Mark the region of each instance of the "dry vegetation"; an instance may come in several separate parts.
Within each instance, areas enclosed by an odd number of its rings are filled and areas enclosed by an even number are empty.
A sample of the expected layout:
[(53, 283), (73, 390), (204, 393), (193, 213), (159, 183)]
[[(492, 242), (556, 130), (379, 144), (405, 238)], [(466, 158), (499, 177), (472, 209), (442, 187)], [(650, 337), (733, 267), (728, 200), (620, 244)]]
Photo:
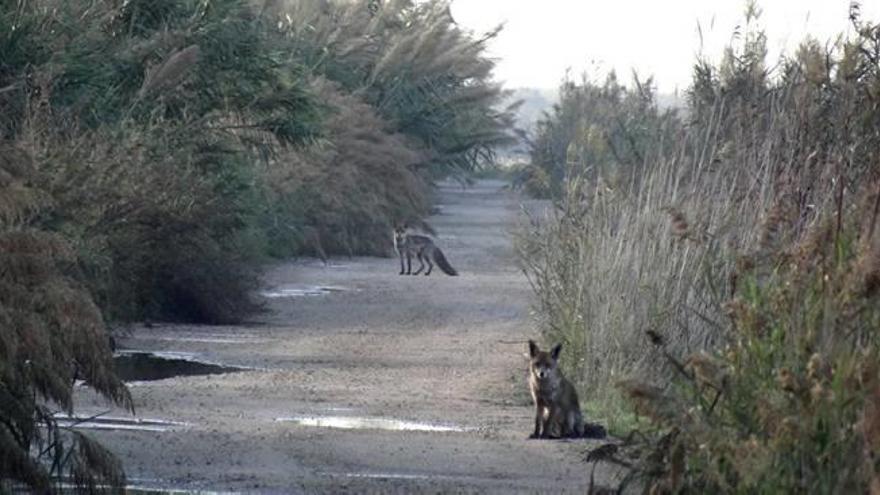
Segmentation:
[(602, 418), (627, 434), (619, 417), (632, 406), (642, 421), (622, 448), (605, 448), (592, 456), (626, 463), (648, 493), (862, 493), (880, 489), (878, 422), (880, 297), (878, 290), (880, 158), (880, 27), (860, 19), (858, 5), (852, 6), (853, 37), (827, 48), (809, 39), (772, 74), (765, 65), (765, 37), (754, 25), (756, 7), (750, 6), (747, 26), (718, 66), (703, 60), (696, 64), (687, 113), (681, 116), (658, 113), (647, 83), (621, 89), (613, 78), (603, 85), (567, 83), (561, 90), (561, 104), (540, 124), (533, 148), (533, 165), (521, 175), (524, 186), (555, 199), (550, 215), (532, 218), (519, 237), (518, 246), (524, 269), (535, 288), (540, 316), (549, 339), (566, 341), (569, 355), (563, 358)]
[(388, 238), (394, 221), (414, 220), (428, 212), (430, 192), (426, 178), (412, 169), (424, 162), (429, 152), (412, 138), (393, 131), (390, 124), (377, 115), (375, 109), (355, 96), (344, 92), (336, 84), (323, 79), (316, 79), (311, 87), (331, 112), (325, 122), (325, 142), (307, 149), (282, 151), (265, 169), (276, 204), (288, 206), (288, 210), (279, 212), (270, 219), (279, 223), (270, 232), (279, 236), (284, 235), (283, 223), (298, 219), (305, 230), (301, 235), (306, 248), (321, 256), (331, 253), (384, 255), (388, 250)]
[(288, 22), (286, 28), (295, 44), (298, 55), (308, 67), (361, 96), (392, 124), (393, 129), (415, 138), (432, 153), (418, 168), (431, 176), (446, 175), (451, 171), (466, 173), (476, 170), (493, 156), (495, 145), (512, 142), (506, 131), (513, 123), (513, 114), (499, 107), (504, 95), (499, 85), (490, 81), (494, 63), (485, 53), (487, 41), (497, 34), (497, 30), (478, 37), (454, 24), (447, 3), (442, 1), (414, 2), (410, 0), (368, 1), (364, 4), (359, 2), (329, 2), (325, 0), (274, 2), (282, 8)]
[(0, 400), (0, 492), (18, 482), (42, 493), (67, 479), (86, 491), (101, 483), (118, 489), (125, 482), (119, 465), (99, 446), (73, 431), (61, 431), (50, 417), (54, 410), (71, 410), (71, 389), (78, 378), (119, 404), (131, 406), (126, 389), (112, 374), (106, 324), (144, 318), (206, 322), (234, 321), (259, 308), (251, 298), (262, 265), (270, 256), (387, 253), (393, 223), (420, 219), (428, 210), (432, 180), (477, 169), (491, 154), (492, 144), (505, 141), (510, 115), (495, 108), (504, 95), (489, 77), (493, 63), (484, 56), (485, 41), (455, 25), (444, 2), (173, 0), (88, 1), (25, 0), (0, 2)]
[(0, 490), (7, 491), (6, 481), (16, 480), (39, 492), (51, 491), (52, 479), (73, 479), (83, 487), (94, 487), (97, 483), (125, 484), (121, 468), (104, 449), (77, 432), (59, 427), (52, 416), (57, 408), (72, 413), (72, 383), (82, 378), (99, 392), (121, 405), (132, 407), (128, 391), (113, 373), (110, 350), (100, 312), (83, 286), (65, 272), (77, 261), (72, 247), (63, 236), (38, 228), (35, 221), (50, 198), (31, 185), (35, 174), (33, 158), (24, 150), (8, 144), (0, 147), (0, 304), (0, 474)]

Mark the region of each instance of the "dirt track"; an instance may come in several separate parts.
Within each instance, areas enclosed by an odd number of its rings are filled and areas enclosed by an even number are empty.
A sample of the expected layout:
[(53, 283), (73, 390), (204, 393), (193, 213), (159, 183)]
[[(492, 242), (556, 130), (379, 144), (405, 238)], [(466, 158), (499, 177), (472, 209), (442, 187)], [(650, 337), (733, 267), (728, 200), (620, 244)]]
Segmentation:
[[(528, 441), (533, 412), (525, 386), (525, 339), (536, 336), (528, 318), (529, 287), (522, 274), (516, 269), (507, 229), (513, 225), (518, 209), (515, 197), (502, 191), (498, 182), (485, 181), (472, 188), (444, 187), (439, 197), (441, 214), (429, 219), (439, 233), (438, 243), (462, 276), (449, 278), (437, 270), (430, 276), (398, 276), (397, 259), (363, 258), (334, 260), (329, 268), (314, 262), (281, 264), (266, 275), (267, 292), (313, 285), (346, 289), (316, 296), (271, 298), (271, 311), (252, 324), (233, 327), (163, 326), (137, 329), (120, 344), (130, 349), (188, 352), (212, 362), (257, 368), (251, 371), (221, 375), (184, 377), (132, 384), (138, 416), (185, 422), (165, 432), (98, 430), (94, 434), (120, 456), (134, 486), (198, 490), (273, 493), (549, 492), (586, 493), (590, 470), (580, 459), (591, 441)], [(297, 416), (323, 416), (381, 418), (427, 423), (465, 431), (396, 431), (371, 427), (350, 429), (303, 425), (277, 419)], [(80, 414), (102, 410), (107, 406), (85, 391), (79, 393)]]

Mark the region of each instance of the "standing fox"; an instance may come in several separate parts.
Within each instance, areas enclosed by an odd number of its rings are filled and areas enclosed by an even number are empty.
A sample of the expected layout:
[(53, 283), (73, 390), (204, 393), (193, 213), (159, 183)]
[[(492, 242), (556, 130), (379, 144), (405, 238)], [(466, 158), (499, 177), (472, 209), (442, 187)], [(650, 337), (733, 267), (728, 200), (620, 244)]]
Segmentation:
[(529, 386), (535, 405), (536, 411), (534, 431), (529, 438), (584, 437), (584, 422), (575, 388), (563, 375), (558, 366), (558, 360), (562, 344), (555, 345), (550, 352), (541, 351), (533, 340), (529, 340), (530, 369)]
[[(400, 257), (401, 270), (400, 275), (408, 274), (416, 275), (420, 274), (424, 268), (426, 261), (428, 266), (425, 276), (431, 274), (433, 267), (432, 259), (443, 272), (451, 276), (459, 275), (455, 269), (451, 266), (440, 249), (436, 246), (431, 238), (426, 236), (407, 233), (406, 228), (399, 227), (394, 229), (394, 245)], [(411, 267), (413, 254), (415, 254), (420, 264), (419, 268), (412, 274)], [(404, 266), (404, 257), (406, 257), (406, 266)]]

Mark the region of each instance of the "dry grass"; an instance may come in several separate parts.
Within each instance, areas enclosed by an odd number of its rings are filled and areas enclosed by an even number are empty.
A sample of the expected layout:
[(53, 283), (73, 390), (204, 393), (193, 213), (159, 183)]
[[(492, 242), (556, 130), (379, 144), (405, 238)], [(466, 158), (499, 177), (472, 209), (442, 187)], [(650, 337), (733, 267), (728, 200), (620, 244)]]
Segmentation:
[[(851, 188), (876, 167), (873, 130), (850, 128), (846, 133), (828, 121), (830, 111), (842, 121), (851, 117), (842, 108), (858, 114), (857, 100), (867, 95), (851, 91), (832, 103), (825, 98), (836, 89), (828, 79), (816, 85), (805, 78), (816, 54), (806, 47), (787, 66), (787, 78), (753, 96), (721, 89), (735, 84), (711, 78), (707, 89), (695, 83), (689, 121), (655, 124), (649, 143), (672, 130), (678, 140), (650, 148), (640, 163), (620, 163), (604, 152), (609, 144), (578, 142), (579, 152), (565, 156), (538, 168), (562, 171), (553, 208), (530, 217), (517, 243), (524, 269), (535, 287), (544, 325), (579, 350), (578, 370), (590, 388), (609, 382), (608, 377), (654, 367), (645, 331), (662, 334), (668, 345), (683, 352), (714, 347), (725, 342), (723, 305), (734, 288), (732, 275), (739, 255), (768, 251), (803, 233), (819, 212), (838, 207), (841, 181), (847, 198)], [(564, 91), (575, 94), (573, 109), (596, 108), (603, 94), (585, 80), (583, 87), (568, 85)], [(584, 128), (577, 119), (564, 125), (565, 109), (544, 123), (545, 132), (578, 140), (580, 135), (560, 127)], [(755, 69), (747, 64), (732, 76), (741, 85), (766, 85), (763, 74), (754, 81)], [(707, 92), (711, 101), (695, 101)], [(543, 160), (549, 156), (542, 150), (537, 151)], [(584, 356), (603, 356), (599, 362)]]
[(274, 10), (287, 20), (285, 30), (296, 45), (297, 52), (315, 72), (339, 84), (346, 90), (358, 95), (392, 126), (392, 130), (408, 135), (429, 151), (429, 161), (422, 165), (436, 177), (473, 172), (492, 159), (495, 145), (511, 141), (508, 132), (513, 123), (511, 111), (498, 109), (506, 94), (490, 75), (495, 63), (486, 53), (487, 42), (497, 34), (497, 30), (485, 34), (471, 33), (455, 23), (449, 12), (449, 3), (445, 0), (422, 2), (403, 0), (370, 3), (340, 1), (304, 0), (300, 1), (274, 2)]
[(664, 157), (629, 184), (612, 190), (572, 170), (567, 180), (566, 194), (544, 218), (533, 218), (518, 246), (526, 271), (536, 288), (546, 326), (577, 350), (580, 373), (588, 389), (607, 387), (619, 377), (637, 371), (651, 371), (657, 364), (643, 335), (646, 330), (658, 331), (676, 349), (703, 349), (719, 342), (720, 302), (731, 289), (722, 274), (731, 270), (734, 254), (755, 243), (759, 235), (761, 204), (771, 204), (775, 192), (772, 187), (754, 187), (780, 173), (781, 164), (764, 161), (744, 150), (742, 156), (749, 162), (725, 167), (712, 152), (702, 160), (694, 160), (685, 146), (675, 156)]
[(67, 272), (76, 259), (70, 245), (63, 237), (38, 226), (36, 219), (46, 208), (48, 195), (34, 186), (34, 159), (22, 146), (0, 145), (0, 197), (19, 200), (0, 203), (0, 351), (0, 489), (6, 490), (5, 482), (10, 480), (44, 493), (52, 489), (52, 477), (75, 475), (85, 486), (103, 482), (116, 489), (124, 486), (125, 478), (118, 463), (107, 451), (84, 436), (57, 426), (51, 414), (59, 408), (71, 413), (73, 384), (76, 379), (83, 380), (101, 394), (120, 405), (133, 408), (129, 392), (114, 373), (103, 318), (86, 289)]
[[(877, 474), (868, 419), (877, 376), (877, 306), (874, 229), (880, 168), (876, 59), (880, 28), (860, 21), (853, 15), (857, 36), (828, 53), (809, 41), (771, 77), (764, 65), (763, 32), (747, 31), (718, 67), (703, 61), (697, 64), (687, 119), (648, 127), (647, 142), (634, 141), (633, 150), (648, 150), (636, 161), (605, 151), (614, 147), (614, 131), (603, 127), (629, 110), (602, 107), (603, 92), (592, 87), (567, 86), (573, 106), (548, 116), (536, 163), (557, 193), (552, 210), (530, 217), (516, 243), (525, 271), (536, 290), (540, 322), (551, 340), (565, 340), (569, 354), (564, 359), (585, 390), (584, 396), (608, 415), (620, 409), (619, 388), (657, 433), (639, 444), (638, 468), (633, 471), (653, 493), (832, 491), (865, 492)], [(605, 108), (613, 118), (588, 125), (596, 112), (579, 119), (577, 108)]]

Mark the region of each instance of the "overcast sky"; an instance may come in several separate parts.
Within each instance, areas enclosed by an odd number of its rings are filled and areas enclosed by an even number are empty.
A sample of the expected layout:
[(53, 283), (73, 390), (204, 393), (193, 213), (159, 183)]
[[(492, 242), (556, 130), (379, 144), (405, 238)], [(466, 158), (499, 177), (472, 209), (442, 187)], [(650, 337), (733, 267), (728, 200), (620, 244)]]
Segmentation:
[[(702, 53), (717, 61), (736, 26), (743, 24), (744, 0), (453, 0), (452, 11), (456, 21), (481, 33), (500, 23), (506, 26), (492, 46), (492, 56), (500, 58), (495, 75), (510, 87), (521, 86), (555, 88), (569, 67), (577, 74), (586, 69), (598, 76), (613, 68), (628, 82), (633, 67), (642, 75), (653, 75), (660, 91), (669, 93), (687, 88), (695, 56)], [(789, 51), (808, 33), (823, 42), (850, 31), (848, 16), (850, 0), (765, 0), (759, 3), (763, 13), (759, 23), (766, 28), (771, 61), (776, 60), (783, 49)], [(862, 5), (863, 19), (880, 20), (880, 0), (863, 0)], [(703, 34), (702, 49), (697, 27), (699, 23)]]

